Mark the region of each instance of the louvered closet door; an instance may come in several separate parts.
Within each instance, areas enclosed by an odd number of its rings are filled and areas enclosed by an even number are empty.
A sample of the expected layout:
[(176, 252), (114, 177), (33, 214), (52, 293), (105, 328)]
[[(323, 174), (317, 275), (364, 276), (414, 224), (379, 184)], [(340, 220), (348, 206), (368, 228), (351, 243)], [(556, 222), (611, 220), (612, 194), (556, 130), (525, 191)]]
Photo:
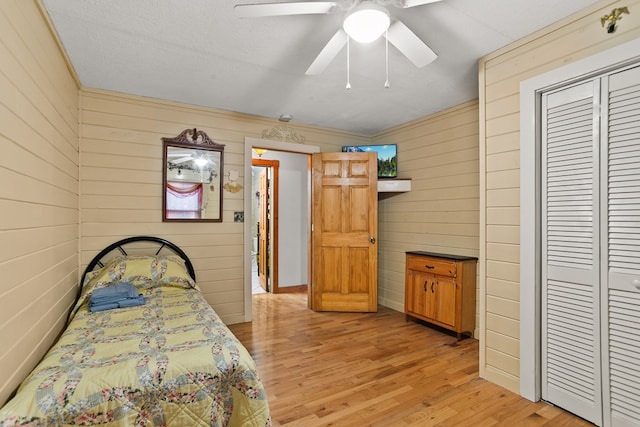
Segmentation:
[(542, 373), (543, 377), (542, 392), (543, 398), (597, 424), (602, 422), (602, 412), (600, 359), (599, 286), (598, 192), (599, 186), (598, 147), (599, 114), (593, 103), (598, 101), (599, 85), (597, 81), (582, 84), (544, 95), (542, 99), (542, 255)]
[(603, 123), (604, 139), (602, 155), (603, 173), (607, 173), (606, 186), (608, 204), (603, 202), (602, 214), (603, 246), (602, 253), (608, 255), (602, 259), (603, 282), (608, 282), (603, 288), (603, 318), (608, 319), (608, 327), (603, 328), (603, 361), (606, 368), (604, 380), (605, 425), (620, 426), (640, 426), (640, 68), (636, 67), (628, 70), (613, 74), (603, 79), (604, 93), (608, 93), (608, 102), (602, 104), (609, 112), (603, 116), (608, 118), (608, 123)]

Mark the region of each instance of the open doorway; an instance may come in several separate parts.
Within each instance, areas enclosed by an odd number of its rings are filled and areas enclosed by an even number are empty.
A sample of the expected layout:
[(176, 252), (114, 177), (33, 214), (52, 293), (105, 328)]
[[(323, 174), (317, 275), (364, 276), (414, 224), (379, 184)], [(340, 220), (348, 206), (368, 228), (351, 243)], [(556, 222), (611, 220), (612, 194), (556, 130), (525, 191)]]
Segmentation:
[[(278, 279), (279, 231), (279, 205), (278, 201), (279, 183), (279, 161), (259, 158), (252, 158), (252, 194), (256, 194), (252, 206), (250, 218), (251, 222), (252, 246), (252, 264), (251, 268), (252, 282), (252, 294), (268, 292), (279, 293)], [(261, 156), (265, 153), (260, 150), (257, 155)]]
[[(310, 155), (320, 151), (319, 147), (286, 142), (245, 137), (245, 179), (244, 210), (248, 219), (244, 224), (244, 260), (245, 287), (244, 299), (245, 321), (252, 321), (252, 270), (254, 262), (254, 240), (257, 236), (252, 225), (252, 211), (254, 204), (257, 208), (255, 191), (248, 181), (252, 178), (252, 159), (279, 160), (279, 181), (278, 190), (279, 198), (278, 221), (279, 225), (278, 236), (279, 243), (277, 253), (278, 265), (270, 270), (270, 284), (274, 283), (273, 272), (278, 271), (277, 283), (279, 292), (285, 288), (308, 283), (309, 272), (310, 222)], [(284, 164), (291, 158), (302, 161), (303, 166), (290, 168)], [(268, 150), (260, 157), (253, 151), (253, 147)], [(287, 230), (296, 238), (282, 237)], [(275, 262), (276, 254), (272, 252), (271, 263)], [(287, 195), (298, 196), (288, 200)], [(270, 250), (275, 250), (269, 241)], [(300, 260), (300, 256), (305, 257), (304, 262)], [(281, 265), (283, 262), (287, 264), (283, 269)], [(289, 252), (283, 256), (283, 250)], [(303, 265), (305, 271), (300, 270)], [(302, 273), (305, 277), (301, 278)]]
[(255, 263), (252, 267), (252, 293), (261, 293), (261, 290), (272, 293), (303, 292), (307, 290), (308, 276), (308, 260), (309, 194), (309, 154), (284, 152), (275, 150), (269, 150), (262, 153), (260, 158), (252, 158), (252, 192), (255, 196), (251, 212), (252, 242), (255, 242)]

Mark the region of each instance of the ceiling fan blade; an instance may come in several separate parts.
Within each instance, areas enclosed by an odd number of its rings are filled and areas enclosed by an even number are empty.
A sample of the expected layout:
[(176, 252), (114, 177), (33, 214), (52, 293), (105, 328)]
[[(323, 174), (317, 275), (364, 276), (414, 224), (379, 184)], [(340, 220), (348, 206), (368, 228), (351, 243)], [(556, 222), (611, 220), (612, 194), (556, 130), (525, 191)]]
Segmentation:
[(317, 1), (315, 2), (300, 2), (278, 3), (253, 4), (237, 5), (233, 8), (237, 17), (248, 18), (290, 15), (313, 14), (329, 14), (337, 5), (337, 1)]
[(405, 25), (401, 22), (397, 21), (389, 27), (387, 35), (388, 40), (413, 63), (419, 68), (426, 66), (437, 58), (437, 55), (419, 38)]
[(321, 74), (347, 43), (347, 34), (341, 29), (339, 29), (325, 46), (304, 74), (311, 75), (316, 75)]
[(403, 5), (402, 3), (402, 8), (407, 8), (424, 5), (427, 4), (436, 2), (442, 0), (404, 0)]
[(173, 163), (177, 164), (186, 162), (187, 161), (193, 160), (192, 156), (187, 156), (189, 157), (182, 157), (184, 158), (174, 160)]

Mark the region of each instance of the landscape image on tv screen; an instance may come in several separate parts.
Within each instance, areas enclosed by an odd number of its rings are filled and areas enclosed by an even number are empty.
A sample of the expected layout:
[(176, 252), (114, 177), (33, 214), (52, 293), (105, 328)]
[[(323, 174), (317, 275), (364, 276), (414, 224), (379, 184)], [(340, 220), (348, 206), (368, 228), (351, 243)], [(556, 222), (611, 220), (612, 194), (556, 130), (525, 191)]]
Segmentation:
[(368, 145), (346, 146), (341, 147), (343, 152), (377, 152), (378, 172), (378, 178), (393, 178), (397, 177), (397, 144), (389, 144), (387, 145)]

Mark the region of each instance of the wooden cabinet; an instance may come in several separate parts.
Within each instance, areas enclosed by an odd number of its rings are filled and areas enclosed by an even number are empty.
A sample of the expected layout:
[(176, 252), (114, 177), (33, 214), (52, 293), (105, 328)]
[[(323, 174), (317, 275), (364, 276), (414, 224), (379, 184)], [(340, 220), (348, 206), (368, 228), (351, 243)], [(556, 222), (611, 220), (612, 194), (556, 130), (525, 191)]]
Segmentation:
[(472, 336), (475, 326), (476, 267), (477, 258), (416, 251), (406, 253), (405, 311), (405, 315), (423, 320), (455, 332), (459, 335), (466, 333)]

